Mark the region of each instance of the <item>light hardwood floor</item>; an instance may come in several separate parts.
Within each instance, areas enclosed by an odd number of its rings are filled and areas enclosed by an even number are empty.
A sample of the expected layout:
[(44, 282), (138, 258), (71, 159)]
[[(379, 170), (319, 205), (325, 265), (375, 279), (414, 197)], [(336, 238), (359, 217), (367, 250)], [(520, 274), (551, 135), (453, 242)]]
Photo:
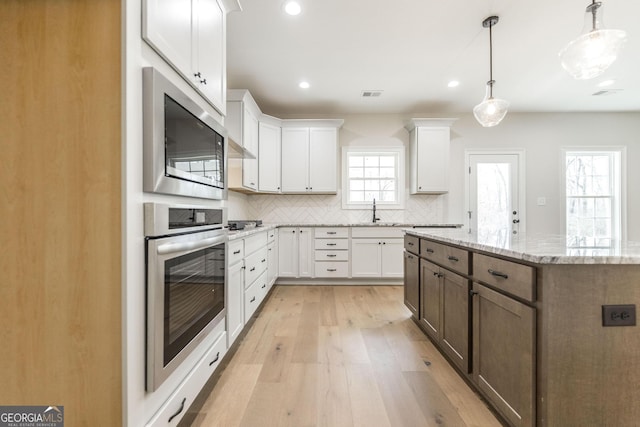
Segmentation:
[(193, 427), (268, 426), (469, 426), (488, 427), (501, 425), (487, 407), (449, 365), (411, 319), (409, 312), (404, 306), (402, 286), (277, 286), (274, 290), (198, 413), (189, 417)]

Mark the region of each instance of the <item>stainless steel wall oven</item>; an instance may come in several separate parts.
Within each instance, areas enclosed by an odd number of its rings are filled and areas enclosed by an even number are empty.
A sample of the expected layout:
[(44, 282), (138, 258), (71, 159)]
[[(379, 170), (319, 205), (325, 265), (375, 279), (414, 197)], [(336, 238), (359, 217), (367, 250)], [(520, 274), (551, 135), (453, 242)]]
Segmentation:
[(178, 367), (219, 322), (223, 320), (226, 313), (225, 302), (225, 261), (228, 236), (226, 228), (226, 210), (220, 209), (145, 203), (146, 267), (146, 387), (148, 391), (156, 390), (169, 375)]

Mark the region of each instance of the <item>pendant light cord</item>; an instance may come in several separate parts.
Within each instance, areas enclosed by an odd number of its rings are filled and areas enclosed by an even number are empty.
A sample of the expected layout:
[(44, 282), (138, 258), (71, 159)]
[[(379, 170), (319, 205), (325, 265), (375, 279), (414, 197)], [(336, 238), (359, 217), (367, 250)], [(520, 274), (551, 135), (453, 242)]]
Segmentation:
[(490, 79), (488, 83), (489, 85), (490, 95), (490, 99), (493, 98), (492, 91), (493, 85), (494, 79), (493, 81), (492, 68), (492, 28), (493, 24), (491, 22), (489, 25), (490, 46)]

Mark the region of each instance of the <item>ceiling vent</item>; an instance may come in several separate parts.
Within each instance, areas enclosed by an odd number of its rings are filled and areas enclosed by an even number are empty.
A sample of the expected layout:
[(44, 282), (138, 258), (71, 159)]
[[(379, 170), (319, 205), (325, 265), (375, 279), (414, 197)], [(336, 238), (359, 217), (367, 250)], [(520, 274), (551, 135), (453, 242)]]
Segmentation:
[(367, 98), (380, 97), (383, 91), (381, 90), (366, 90), (362, 91), (362, 96), (363, 98)]
[(596, 92), (591, 95), (593, 96), (602, 96), (613, 95), (617, 93), (622, 91), (622, 89), (609, 89), (605, 90), (601, 90)]

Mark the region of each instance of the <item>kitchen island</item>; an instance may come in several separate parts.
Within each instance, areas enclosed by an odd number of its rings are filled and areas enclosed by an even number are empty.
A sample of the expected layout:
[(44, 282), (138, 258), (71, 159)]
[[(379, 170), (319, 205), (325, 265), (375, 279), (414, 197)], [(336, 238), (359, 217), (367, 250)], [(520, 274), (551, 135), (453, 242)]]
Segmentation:
[(412, 312), (415, 320), (449, 360), (510, 424), (516, 426), (634, 426), (640, 418), (640, 338), (634, 313), (640, 301), (640, 242), (621, 242), (608, 248), (567, 248), (565, 236), (524, 236), (498, 241), (492, 236), (483, 239), (460, 229), (405, 229), (405, 302)]

